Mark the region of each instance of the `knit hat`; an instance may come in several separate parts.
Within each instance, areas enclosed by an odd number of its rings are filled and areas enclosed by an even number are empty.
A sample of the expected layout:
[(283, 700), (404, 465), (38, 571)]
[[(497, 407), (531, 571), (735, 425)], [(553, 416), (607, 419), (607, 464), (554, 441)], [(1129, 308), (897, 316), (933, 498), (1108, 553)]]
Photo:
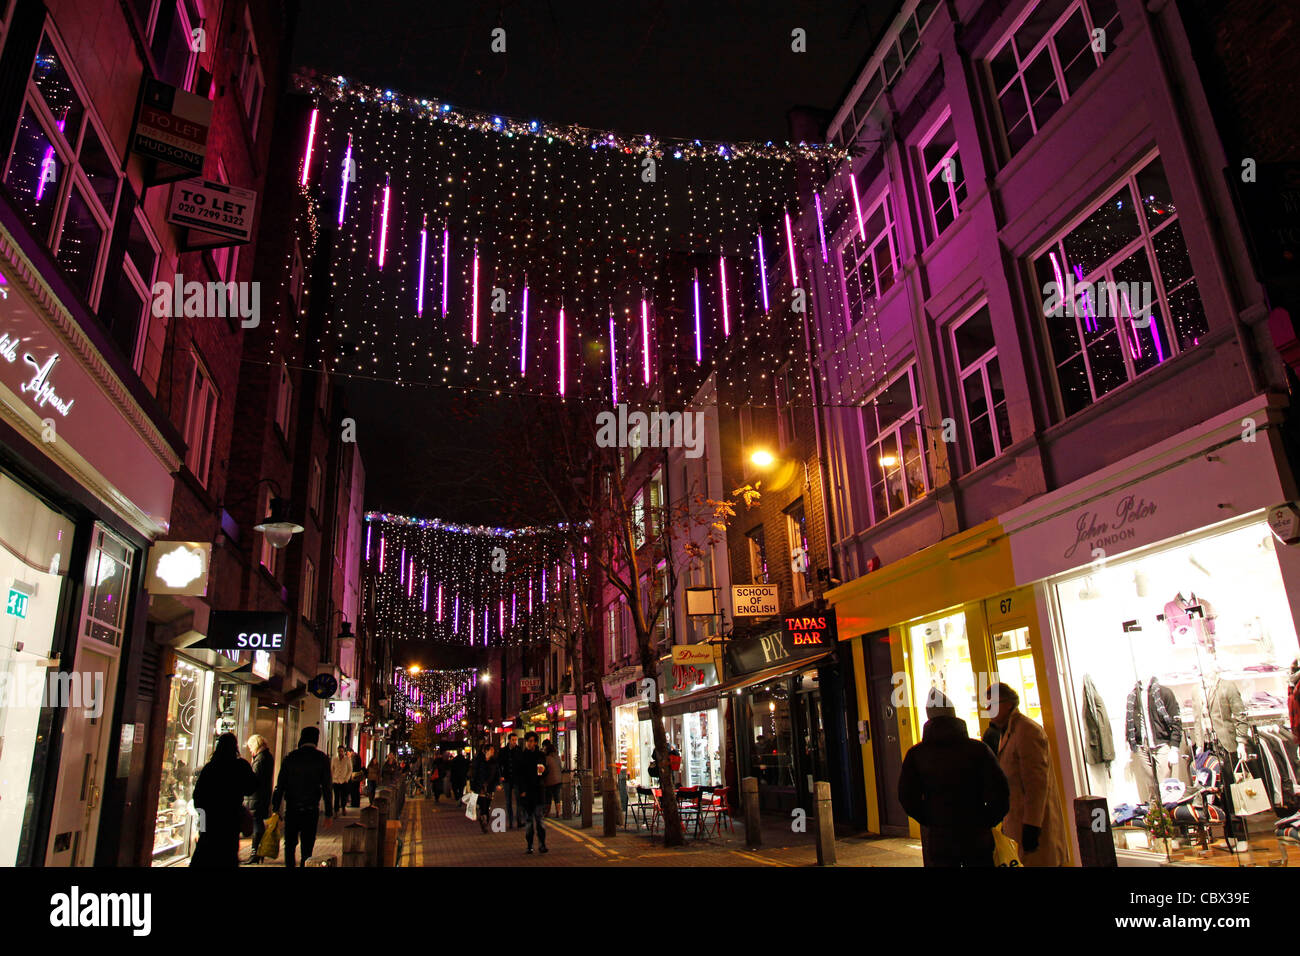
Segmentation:
[(931, 687), (926, 698), (926, 713), (928, 720), (941, 716), (956, 716), (955, 707), (950, 699), (937, 687)]

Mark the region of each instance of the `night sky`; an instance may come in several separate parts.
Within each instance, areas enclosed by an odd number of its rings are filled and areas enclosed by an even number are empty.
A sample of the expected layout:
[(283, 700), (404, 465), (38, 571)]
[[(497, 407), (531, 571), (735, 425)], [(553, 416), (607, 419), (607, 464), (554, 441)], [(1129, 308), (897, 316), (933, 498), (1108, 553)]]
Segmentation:
[[(313, 0), (303, 5), (294, 52), (295, 64), (416, 95), (444, 98), (463, 108), (612, 130), (711, 140), (785, 140), (787, 111), (797, 105), (831, 112), (840, 102), (898, 3), (732, 1), (728, 2), (603, 2), (531, 0), (498, 3)], [(400, 388), (383, 382), (351, 381), (347, 399), (355, 418), (367, 470), (367, 508), (487, 523), (510, 522), (498, 493), (504, 456), (496, 454), (516, 413), (511, 401), (431, 387)], [(790, 32), (796, 26), (807, 30), (808, 54), (790, 51)], [(490, 52), (491, 30), (499, 25), (506, 30), (507, 53)]]

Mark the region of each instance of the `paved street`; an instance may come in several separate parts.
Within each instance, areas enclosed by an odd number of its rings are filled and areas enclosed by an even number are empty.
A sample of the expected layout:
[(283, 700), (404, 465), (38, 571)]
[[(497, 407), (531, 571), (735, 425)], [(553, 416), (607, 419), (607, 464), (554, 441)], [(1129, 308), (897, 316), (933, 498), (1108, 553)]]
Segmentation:
[[(482, 833), (476, 822), (467, 819), (460, 804), (414, 798), (406, 802), (403, 834), (404, 846), (400, 866), (579, 866), (602, 865), (660, 866), (812, 866), (817, 861), (813, 833), (793, 834), (774, 825), (764, 827), (762, 850), (748, 850), (745, 845), (743, 829), (738, 823), (734, 834), (724, 830), (721, 835), (689, 842), (681, 848), (664, 848), (660, 839), (622, 829), (614, 837), (603, 837), (600, 814), (596, 815), (592, 829), (580, 830), (577, 820), (547, 820), (549, 854), (526, 855), (523, 830)], [(911, 839), (882, 839), (842, 838), (837, 841), (837, 858), (840, 865), (867, 866), (920, 866), (920, 845)], [(502, 805), (498, 794), (493, 808)]]

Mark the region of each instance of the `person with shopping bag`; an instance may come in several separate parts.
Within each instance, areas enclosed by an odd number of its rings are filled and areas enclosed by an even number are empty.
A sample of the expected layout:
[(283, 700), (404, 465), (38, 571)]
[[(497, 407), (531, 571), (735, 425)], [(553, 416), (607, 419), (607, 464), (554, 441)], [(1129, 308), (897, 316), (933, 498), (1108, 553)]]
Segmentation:
[(488, 820), (494, 793), (499, 789), (501, 780), (500, 767), (496, 754), (496, 748), (489, 744), (481, 753), (481, 759), (476, 760), (474, 774), (471, 784), (473, 793), (477, 794), (476, 808), (477, 816), (482, 832), (487, 833), (489, 829)]
[(200, 834), (189, 865), (193, 867), (239, 866), (239, 842), (242, 830), (252, 834), (252, 818), (242, 800), (256, 790), (257, 782), (249, 763), (240, 757), (237, 739), (233, 733), (223, 733), (217, 741), (211, 758), (199, 774), (193, 794), (194, 805), (200, 812)]
[(271, 813), (271, 799), (273, 788), (273, 756), (265, 739), (260, 734), (252, 734), (245, 745), (251, 756), (251, 767), (257, 780), (257, 788), (251, 796), (245, 798), (245, 805), (253, 815), (254, 827), (248, 864), (256, 864), (262, 861), (261, 845), (266, 829), (266, 819)]
[(992, 715), (989, 719), (1001, 729), (998, 759), (1010, 788), (1010, 806), (1003, 824), (1003, 832), (1018, 843), (1021, 865), (1028, 867), (1061, 866), (1068, 864), (1068, 837), (1047, 735), (1041, 726), (1018, 711), (1019, 697), (1016, 691), (1005, 683), (998, 683), (988, 690), (988, 709)]
[(898, 784), (898, 797), (907, 814), (920, 824), (924, 867), (994, 867), (995, 838), (993, 830), (1007, 814), (1010, 805), (1008, 782), (993, 753), (982, 741), (970, 738), (965, 722), (957, 716), (951, 701), (937, 688), (932, 688), (927, 698), (926, 717), (921, 742), (910, 748), (905, 756)]

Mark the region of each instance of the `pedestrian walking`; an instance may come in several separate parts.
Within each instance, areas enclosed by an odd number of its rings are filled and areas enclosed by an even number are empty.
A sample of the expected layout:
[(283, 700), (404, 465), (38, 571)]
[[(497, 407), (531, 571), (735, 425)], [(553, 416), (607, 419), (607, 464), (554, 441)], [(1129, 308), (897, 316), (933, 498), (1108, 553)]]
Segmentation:
[(450, 763), (450, 770), (453, 800), (459, 802), (464, 792), (470, 768), (469, 762), (462, 751), (458, 751)]
[(559, 755), (553, 742), (548, 738), (544, 743), (542, 749), (546, 768), (543, 780), (544, 808), (544, 814), (550, 815), (552, 803), (555, 805), (555, 815), (560, 815), (561, 787), (562, 773)]
[(189, 865), (193, 867), (237, 867), (239, 863), (239, 842), (246, 811), (242, 799), (256, 791), (257, 781), (249, 763), (239, 756), (239, 746), (234, 733), (224, 733), (218, 738), (211, 758), (199, 773), (193, 793), (193, 802), (200, 815), (200, 835)]
[(246, 746), (251, 756), (251, 768), (257, 780), (257, 787), (253, 794), (245, 798), (245, 805), (253, 815), (254, 829), (249, 864), (260, 863), (262, 858), (259, 852), (262, 837), (266, 829), (266, 819), (270, 816), (273, 785), (273, 756), (266, 741), (261, 735), (254, 734), (249, 737)]
[(381, 786), (391, 788), (395, 787), (401, 775), (401, 769), (395, 755), (390, 752), (387, 756), (381, 768), (380, 779)]
[(350, 787), (350, 793), (351, 805), (355, 808), (360, 808), (360, 796), (362, 784), (366, 777), (365, 767), (359, 754), (355, 749), (349, 749), (349, 755), (351, 760), (353, 772)]
[(476, 758), (474, 772), (471, 781), (472, 790), (477, 794), (477, 807), (478, 819), (482, 832), (487, 833), (489, 829), (488, 823), (492, 800), (495, 793), (500, 787), (501, 781), (500, 766), (495, 746), (488, 744)]
[(435, 803), (439, 802), (441, 797), (447, 786), (448, 764), (445, 753), (439, 751), (435, 759), (433, 773), (434, 777), (433, 792)]
[(508, 738), (505, 746), (502, 751), (500, 760), (503, 785), (505, 793), (507, 816), (507, 828), (514, 829), (517, 823), (521, 828), (525, 823), (516, 812), (518, 791), (515, 781), (515, 765), (520, 753), (517, 736), (511, 733)]
[(333, 784), (334, 812), (341, 816), (345, 816), (348, 800), (348, 793), (353, 772), (351, 758), (345, 746), (341, 745), (337, 749), (337, 754), (331, 762), (331, 772)]
[(992, 830), (1007, 813), (1009, 805), (1008, 784), (995, 756), (983, 742), (970, 737), (965, 722), (957, 716), (951, 703), (938, 689), (932, 689), (926, 707), (927, 718), (921, 742), (907, 750), (898, 782), (898, 797), (906, 812), (921, 825), (924, 867), (992, 867), (994, 863), (994, 842)]
[(519, 808), (526, 822), (527, 854), (533, 854), (534, 834), (539, 844), (539, 852), (548, 853), (543, 813), (544, 806), (543, 783), (546, 768), (545, 757), (538, 747), (538, 735), (531, 731), (525, 735), (523, 748), (519, 750), (514, 763), (513, 779), (518, 790)]
[(320, 806), (323, 800), (327, 820), (332, 818), (332, 779), (330, 759), (317, 749), (320, 729), (306, 726), (301, 732), (297, 748), (282, 759), (279, 775), (272, 797), (272, 807), (278, 814), (283, 801), (285, 806), (284, 823), (285, 867), (295, 867), (295, 849), (301, 844), (303, 864), (310, 858), (317, 834)]
[(367, 767), (366, 776), (368, 804), (373, 805), (377, 789), (381, 776), (381, 768), (377, 756), (372, 756), (371, 760)]
[(1019, 696), (1014, 689), (1002, 682), (989, 689), (988, 708), (993, 714), (991, 720), (1001, 730), (998, 759), (1010, 787), (1010, 807), (1003, 824), (1003, 833), (1020, 843), (1020, 861), (1026, 867), (1061, 866), (1067, 863), (1067, 838), (1065, 822), (1052, 765), (1047, 735), (1042, 727), (1018, 711)]

